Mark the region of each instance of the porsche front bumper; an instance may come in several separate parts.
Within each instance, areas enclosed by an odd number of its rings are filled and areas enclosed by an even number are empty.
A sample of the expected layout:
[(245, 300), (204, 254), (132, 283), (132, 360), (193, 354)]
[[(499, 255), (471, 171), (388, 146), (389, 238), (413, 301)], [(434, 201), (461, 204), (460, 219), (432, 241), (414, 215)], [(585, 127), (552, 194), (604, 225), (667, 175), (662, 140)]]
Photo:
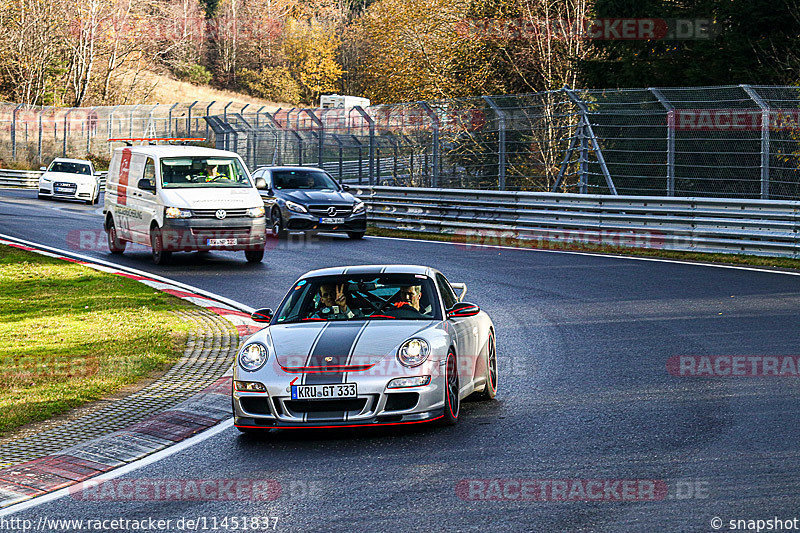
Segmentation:
[[(436, 372), (428, 385), (393, 389), (386, 388), (392, 379), (406, 376), (367, 376), (356, 371), (347, 375), (344, 382), (357, 384), (358, 393), (356, 398), (322, 400), (318, 399), (302, 400), (291, 400), (290, 383), (299, 384), (299, 375), (286, 373), (286, 378), (263, 384), (266, 388), (266, 392), (245, 392), (232, 390), (234, 425), (243, 429), (319, 427), (350, 427), (418, 423), (436, 420), (444, 415), (444, 379), (441, 372)], [(234, 379), (252, 380), (242, 373)], [(324, 378), (317, 377), (315, 383), (324, 385)]]

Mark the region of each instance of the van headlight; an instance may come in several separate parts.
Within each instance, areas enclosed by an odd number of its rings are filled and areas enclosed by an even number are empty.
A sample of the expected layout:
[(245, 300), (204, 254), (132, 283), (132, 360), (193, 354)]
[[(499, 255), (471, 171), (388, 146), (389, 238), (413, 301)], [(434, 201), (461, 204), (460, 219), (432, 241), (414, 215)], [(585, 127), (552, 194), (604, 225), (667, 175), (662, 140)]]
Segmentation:
[(192, 213), (190, 210), (186, 210), (175, 207), (167, 207), (165, 210), (165, 218), (171, 219), (188, 218), (192, 217)]
[(265, 215), (265, 210), (263, 206), (252, 208), (247, 209), (246, 213), (249, 217), (253, 218), (257, 218), (264, 217)]
[(307, 213), (307, 210), (303, 205), (290, 201), (287, 200), (285, 204), (287, 209), (294, 212), (301, 213)]
[(354, 204), (352, 213), (354, 214), (358, 214), (364, 211), (366, 206), (365, 205), (362, 201), (358, 201)]
[(266, 363), (268, 356), (266, 348), (263, 344), (257, 343), (252, 343), (246, 345), (241, 351), (239, 355), (239, 365), (246, 371), (252, 372), (258, 370)]
[(418, 338), (412, 338), (403, 343), (398, 350), (397, 356), (398, 360), (403, 366), (410, 367), (415, 367), (425, 362), (429, 355), (430, 351), (429, 344), (424, 339)]

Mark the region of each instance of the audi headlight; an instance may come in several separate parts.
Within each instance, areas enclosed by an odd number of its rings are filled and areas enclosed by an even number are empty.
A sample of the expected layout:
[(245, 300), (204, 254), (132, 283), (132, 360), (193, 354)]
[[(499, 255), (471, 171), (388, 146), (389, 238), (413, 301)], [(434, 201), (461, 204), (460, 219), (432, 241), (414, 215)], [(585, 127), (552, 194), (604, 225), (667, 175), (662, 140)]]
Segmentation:
[(247, 209), (247, 216), (251, 217), (252, 218), (257, 218), (264, 217), (265, 215), (265, 210), (263, 206), (259, 206), (261, 207), (258, 207)]
[(175, 207), (167, 207), (165, 210), (165, 218), (174, 219), (185, 218), (189, 218), (192, 216), (192, 212), (190, 210), (186, 210)]
[(285, 205), (288, 210), (299, 213), (307, 213), (307, 209), (303, 205), (290, 201), (286, 201)]
[(245, 346), (241, 351), (239, 355), (239, 364), (244, 371), (252, 372), (257, 370), (263, 366), (266, 363), (268, 356), (265, 346), (259, 343), (252, 343)]
[(403, 343), (398, 350), (397, 356), (398, 360), (403, 366), (410, 367), (414, 367), (423, 363), (428, 357), (430, 353), (430, 348), (428, 343), (424, 339), (416, 338), (412, 338)]
[(354, 214), (358, 214), (364, 211), (366, 207), (364, 203), (361, 201), (357, 201), (354, 205), (352, 213)]

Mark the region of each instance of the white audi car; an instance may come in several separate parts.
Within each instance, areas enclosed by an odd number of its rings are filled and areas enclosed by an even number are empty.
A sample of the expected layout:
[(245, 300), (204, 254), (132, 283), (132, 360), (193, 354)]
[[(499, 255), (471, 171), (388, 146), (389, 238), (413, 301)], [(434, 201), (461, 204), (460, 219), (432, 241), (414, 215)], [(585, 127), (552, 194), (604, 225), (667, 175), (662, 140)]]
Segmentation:
[(55, 158), (48, 167), (41, 167), (45, 172), (39, 177), (38, 198), (58, 198), (80, 200), (90, 205), (98, 203), (100, 192), (100, 181), (94, 170), (93, 164), (89, 161), (85, 160), (62, 158)]
[(458, 420), (461, 399), (473, 394), (487, 400), (495, 398), (498, 377), (494, 326), (489, 316), (474, 304), (463, 302), (466, 285), (449, 283), (441, 272), (426, 266), (382, 265), (327, 268), (307, 273), (294, 283), (275, 313), (265, 308), (252, 313), (253, 319), (270, 325), (249, 338), (238, 352), (234, 371), (232, 400), (235, 426), (244, 432), (286, 427), (341, 427), (410, 424), (434, 421), (452, 424)]

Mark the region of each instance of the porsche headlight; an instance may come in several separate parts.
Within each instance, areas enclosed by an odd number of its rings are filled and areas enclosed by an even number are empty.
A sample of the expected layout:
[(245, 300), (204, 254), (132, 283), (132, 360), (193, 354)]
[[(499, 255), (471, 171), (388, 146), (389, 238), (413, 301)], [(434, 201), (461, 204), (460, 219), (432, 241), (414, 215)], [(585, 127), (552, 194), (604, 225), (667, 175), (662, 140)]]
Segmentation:
[(265, 210), (263, 206), (252, 208), (251, 208), (247, 210), (247, 216), (251, 217), (252, 218), (257, 218), (264, 217), (265, 215)]
[(352, 213), (354, 214), (358, 214), (364, 211), (365, 209), (365, 204), (361, 201), (357, 201), (354, 205)]
[(252, 372), (257, 370), (263, 366), (266, 363), (268, 356), (265, 346), (259, 343), (252, 343), (245, 346), (241, 351), (239, 355), (239, 365), (246, 371)]
[(285, 205), (288, 210), (299, 213), (307, 213), (307, 209), (302, 205), (295, 202), (290, 201), (286, 201)]
[(418, 338), (412, 338), (403, 343), (398, 350), (397, 356), (398, 360), (403, 366), (410, 367), (414, 367), (419, 365), (426, 361), (430, 353), (430, 348), (428, 343), (424, 339)]
[(165, 218), (173, 219), (184, 218), (189, 218), (192, 216), (192, 212), (190, 210), (186, 210), (175, 207), (167, 207), (165, 210)]

